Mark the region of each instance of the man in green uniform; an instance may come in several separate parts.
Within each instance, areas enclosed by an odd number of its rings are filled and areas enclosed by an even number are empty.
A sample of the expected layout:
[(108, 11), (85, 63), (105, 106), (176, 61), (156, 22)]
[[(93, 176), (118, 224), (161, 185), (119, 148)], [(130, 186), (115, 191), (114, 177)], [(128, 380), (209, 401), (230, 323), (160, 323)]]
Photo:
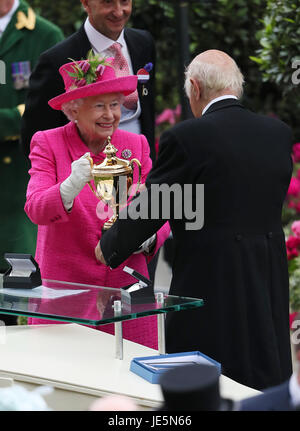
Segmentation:
[(36, 15), (27, 3), (22, 0), (0, 0), (0, 185), (0, 224), (0, 272), (4, 271), (8, 266), (3, 257), (5, 252), (28, 253), (35, 255), (36, 228), (27, 217), (24, 210), (29, 165), (19, 148), (19, 141), (21, 117), (24, 111), (24, 103), (28, 85), (29, 76), (41, 53), (63, 39), (63, 34), (58, 27), (46, 20)]

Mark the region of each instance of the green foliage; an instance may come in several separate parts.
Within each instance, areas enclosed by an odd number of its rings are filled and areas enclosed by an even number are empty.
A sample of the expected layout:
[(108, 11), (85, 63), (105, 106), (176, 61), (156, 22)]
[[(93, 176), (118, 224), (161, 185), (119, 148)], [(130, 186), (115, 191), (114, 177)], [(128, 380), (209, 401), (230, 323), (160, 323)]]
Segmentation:
[(258, 68), (251, 61), (249, 57), (253, 54), (258, 47), (258, 42), (256, 38), (256, 34), (260, 27), (260, 20), (263, 16), (267, 0), (218, 0), (215, 2), (208, 2), (204, 3), (200, 2), (195, 3), (190, 19), (193, 30), (191, 34), (192, 50), (193, 55), (208, 49), (218, 49), (226, 52), (235, 59), (245, 77), (245, 82), (244, 101), (245, 105), (254, 110), (266, 112), (270, 111), (272, 94), (272, 89), (263, 85)]
[[(260, 21), (264, 14), (267, 0), (205, 0), (193, 0), (185, 3), (189, 6), (188, 11), (189, 27), (188, 31), (190, 43), (190, 58), (207, 49), (219, 49), (225, 51), (234, 58), (244, 74), (246, 79), (244, 102), (248, 107), (257, 111), (267, 112), (271, 111), (271, 107), (274, 96), (272, 86), (263, 84), (259, 68), (249, 58), (260, 47), (255, 35), (261, 27)], [(178, 33), (176, 19), (180, 6), (176, 9), (177, 5), (185, 2), (152, 0), (148, 1), (140, 0), (134, 0), (135, 7), (132, 22), (135, 26), (149, 30), (156, 40), (157, 52), (157, 111), (161, 112), (166, 107), (175, 108), (179, 100), (179, 89), (182, 84), (178, 77), (180, 66)]]
[(84, 20), (86, 16), (85, 12), (81, 5), (80, 0), (62, 0), (47, 2), (44, 0), (26, 0), (29, 5), (35, 10), (35, 12), (52, 22), (61, 28), (65, 36), (68, 36), (78, 29)]
[(289, 226), (291, 223), (299, 218), (299, 216), (294, 208), (289, 208), (286, 204), (283, 206), (282, 217), (282, 222), (283, 226)]
[(292, 81), (292, 76), (295, 71), (293, 64), (296, 60), (300, 60), (299, 46), (300, 42), (300, 0), (268, 0), (266, 12), (262, 22), (262, 28), (258, 35), (260, 46), (252, 60), (257, 63), (259, 68), (262, 72), (262, 78), (264, 82), (271, 82), (276, 85), (279, 94), (277, 106), (277, 114), (294, 128), (296, 140), (300, 137), (299, 117), (300, 113), (299, 100), (299, 91), (296, 86)]
[(259, 35), (259, 39), (261, 47), (257, 52), (258, 56), (256, 60), (259, 64), (260, 68), (263, 72), (263, 79), (266, 81), (271, 80), (282, 87), (284, 93), (288, 93), (294, 89), (291, 77), (293, 71), (291, 63), (295, 60), (300, 60), (299, 46), (300, 38), (300, 4), (299, 0), (268, 0), (267, 10), (263, 22), (263, 27)]

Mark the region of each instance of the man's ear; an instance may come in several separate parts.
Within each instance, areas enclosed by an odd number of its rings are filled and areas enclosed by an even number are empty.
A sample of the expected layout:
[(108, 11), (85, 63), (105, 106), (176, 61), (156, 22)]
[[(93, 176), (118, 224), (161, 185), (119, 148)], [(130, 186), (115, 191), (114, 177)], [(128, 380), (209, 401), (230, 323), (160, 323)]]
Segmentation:
[(191, 85), (192, 87), (191, 91), (193, 92), (193, 95), (196, 101), (199, 101), (201, 94), (201, 89), (199, 84), (194, 78), (190, 78)]
[(80, 0), (84, 9), (87, 11), (88, 5), (88, 0)]

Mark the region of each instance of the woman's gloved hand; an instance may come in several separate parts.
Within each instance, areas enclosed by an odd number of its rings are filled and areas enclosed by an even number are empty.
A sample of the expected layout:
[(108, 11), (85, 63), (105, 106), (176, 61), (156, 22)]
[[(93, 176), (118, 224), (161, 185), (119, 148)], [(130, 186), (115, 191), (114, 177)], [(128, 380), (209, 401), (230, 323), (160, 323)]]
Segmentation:
[(66, 180), (61, 183), (60, 188), (60, 192), (63, 203), (66, 210), (70, 211), (73, 205), (73, 201), (87, 183), (88, 181), (92, 180), (91, 170), (91, 166), (89, 161), (87, 157), (91, 157), (89, 151), (77, 160), (73, 161), (71, 165), (71, 172), (70, 176), (66, 178)]

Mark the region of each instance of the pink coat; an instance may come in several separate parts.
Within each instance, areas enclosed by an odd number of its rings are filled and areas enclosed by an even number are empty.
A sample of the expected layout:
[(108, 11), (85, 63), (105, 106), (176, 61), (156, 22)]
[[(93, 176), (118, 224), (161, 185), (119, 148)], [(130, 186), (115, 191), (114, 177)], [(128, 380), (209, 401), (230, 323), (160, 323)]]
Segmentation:
[[(130, 284), (136, 280), (122, 270), (125, 265), (135, 269), (142, 274), (148, 276), (147, 259), (143, 253), (131, 255), (119, 268), (113, 270), (97, 261), (95, 257), (94, 250), (101, 237), (101, 229), (105, 221), (98, 217), (104, 205), (93, 194), (87, 184), (75, 199), (71, 212), (67, 213), (63, 205), (60, 194), (60, 184), (71, 174), (71, 163), (79, 158), (89, 150), (78, 134), (76, 125), (71, 122), (64, 126), (50, 130), (37, 132), (32, 139), (30, 157), (32, 166), (30, 170), (30, 180), (28, 185), (25, 211), (32, 222), (38, 225), (38, 231), (36, 253), (35, 257), (40, 267), (42, 278), (118, 288)], [(124, 159), (123, 150), (130, 150), (131, 154), (130, 158), (137, 158), (142, 164), (142, 184), (145, 180), (152, 165), (149, 155), (149, 146), (144, 136), (120, 130), (116, 130), (112, 137), (112, 144), (118, 149), (117, 156)], [(155, 348), (157, 343), (156, 324), (156, 317), (148, 317), (140, 319), (128, 321), (123, 324), (123, 331), (124, 337), (136, 342)], [(157, 233), (157, 242), (154, 255), (169, 235), (170, 229), (167, 222)], [(95, 164), (101, 163), (106, 155), (102, 152), (98, 155), (90, 154)], [(138, 179), (138, 169), (134, 169), (134, 184)], [(110, 325), (105, 325), (100, 328), (111, 333)], [(46, 320), (32, 319), (32, 323), (45, 323)]]

